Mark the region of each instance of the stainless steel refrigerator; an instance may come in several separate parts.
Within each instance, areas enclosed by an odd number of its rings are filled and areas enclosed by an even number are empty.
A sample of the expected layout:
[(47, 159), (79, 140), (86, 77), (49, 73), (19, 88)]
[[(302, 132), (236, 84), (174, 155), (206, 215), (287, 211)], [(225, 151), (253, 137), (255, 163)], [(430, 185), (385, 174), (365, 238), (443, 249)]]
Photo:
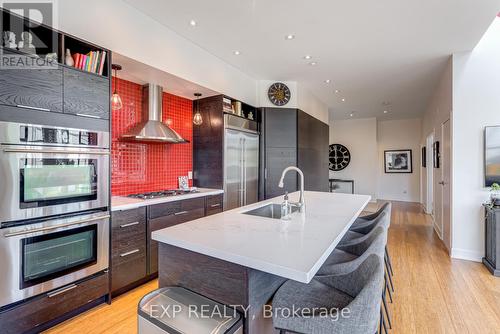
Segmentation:
[(257, 123), (253, 121), (230, 115), (225, 115), (224, 144), (224, 210), (228, 210), (257, 202), (258, 198), (259, 174), (259, 134), (257, 130)]

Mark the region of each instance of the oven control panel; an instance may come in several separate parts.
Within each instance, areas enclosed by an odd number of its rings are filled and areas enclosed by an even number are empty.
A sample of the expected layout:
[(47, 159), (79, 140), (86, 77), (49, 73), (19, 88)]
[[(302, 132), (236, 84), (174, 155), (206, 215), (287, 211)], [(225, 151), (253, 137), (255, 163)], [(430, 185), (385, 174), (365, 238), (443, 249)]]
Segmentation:
[(37, 126), (21, 125), (20, 128), (20, 141), (24, 143), (41, 144), (53, 144), (87, 146), (98, 146), (98, 133), (89, 131), (70, 129), (54, 128)]

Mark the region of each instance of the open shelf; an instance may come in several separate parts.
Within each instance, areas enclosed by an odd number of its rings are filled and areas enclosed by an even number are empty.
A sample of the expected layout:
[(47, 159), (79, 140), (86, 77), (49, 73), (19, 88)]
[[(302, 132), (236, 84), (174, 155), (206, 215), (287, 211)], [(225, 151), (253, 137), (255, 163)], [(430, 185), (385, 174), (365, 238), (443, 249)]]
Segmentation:
[[(224, 109), (222, 113), (228, 114), (257, 122), (259, 123), (260, 121), (260, 111), (256, 108), (250, 105), (240, 101), (242, 105), (242, 114), (241, 116)], [(239, 101), (237, 100), (227, 96), (223, 96), (223, 98), (231, 100), (232, 102)], [(253, 115), (253, 119), (249, 119), (248, 116), (251, 111)]]
[[(76, 54), (84, 55), (89, 57), (91, 52), (94, 52), (94, 56), (97, 56), (98, 63), (95, 71), (89, 71), (85, 69), (75, 67), (73, 68), (77, 70), (107, 77), (109, 76), (108, 66), (109, 64), (109, 51), (87, 42), (68, 35), (64, 35), (63, 38), (64, 55), (68, 48), (74, 59)], [(99, 74), (99, 69), (101, 61), (101, 58), (104, 54), (104, 63), (102, 69), (102, 74)]]

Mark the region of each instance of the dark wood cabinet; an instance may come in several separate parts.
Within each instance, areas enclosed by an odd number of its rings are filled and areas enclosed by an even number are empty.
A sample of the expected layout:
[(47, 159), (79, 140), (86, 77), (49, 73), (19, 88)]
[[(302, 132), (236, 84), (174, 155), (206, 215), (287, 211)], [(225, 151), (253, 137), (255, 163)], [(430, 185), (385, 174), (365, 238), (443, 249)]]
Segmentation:
[(219, 213), (223, 211), (223, 196), (222, 194), (220, 195), (216, 195), (208, 196), (206, 197), (205, 208), (205, 215), (208, 216), (213, 215)]
[(328, 161), (329, 126), (310, 115), (298, 109), (274, 108), (262, 108), (261, 155), (260, 178), (260, 200), (283, 195), (285, 191), (292, 192), (298, 190), (299, 183), (297, 174), (289, 173), (285, 178), (285, 188), (278, 188), (279, 180), (284, 169), (289, 166), (296, 166), (304, 172), (305, 178), (305, 189), (313, 191), (328, 191), (329, 180)]
[(71, 315), (72, 311), (82, 308), (91, 303), (108, 294), (109, 286), (109, 279), (107, 273), (103, 273), (81, 281), (63, 287), (33, 298), (12, 308), (0, 313), (1, 332), (5, 334), (32, 333), (37, 333), (46, 328), (46, 324), (66, 315)]
[(64, 113), (72, 114), (85, 117), (109, 119), (110, 112), (109, 110), (110, 104), (109, 79), (95, 74), (81, 71), (76, 69), (68, 68), (63, 68), (64, 92)]
[(493, 207), (489, 205), (485, 205), (485, 256), (482, 261), (483, 263), (494, 276), (500, 276), (500, 208)]
[(222, 195), (211, 195), (195, 198), (180, 200), (132, 209), (112, 212), (111, 253), (111, 289), (113, 297), (129, 290), (155, 277), (158, 272), (158, 243), (151, 238), (152, 232), (217, 213), (222, 211)]
[(147, 223), (146, 206), (140, 208), (121, 211), (115, 211), (112, 213), (111, 260), (111, 290), (114, 295), (118, 294), (120, 290), (124, 289), (145, 277), (147, 274), (147, 252), (146, 227)]
[(158, 242), (151, 239), (151, 233), (158, 230), (197, 219), (205, 216), (205, 198), (203, 197), (184, 200), (154, 205), (150, 206), (150, 219), (149, 219), (147, 236), (148, 242), (148, 275), (155, 275), (158, 271)]
[(44, 111), (63, 112), (63, 90), (62, 67), (52, 69), (14, 69), (2, 70), (0, 77), (0, 104), (18, 107), (27, 109)]

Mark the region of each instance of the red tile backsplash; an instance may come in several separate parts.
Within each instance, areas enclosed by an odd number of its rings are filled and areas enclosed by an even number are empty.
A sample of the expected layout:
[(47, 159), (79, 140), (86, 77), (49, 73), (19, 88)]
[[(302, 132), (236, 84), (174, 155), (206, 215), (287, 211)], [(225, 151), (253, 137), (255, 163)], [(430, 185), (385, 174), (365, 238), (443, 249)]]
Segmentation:
[(163, 122), (167, 123), (185, 139), (190, 143), (175, 144), (135, 143), (120, 140), (121, 135), (142, 120), (142, 86), (126, 80), (117, 79), (118, 92), (122, 98), (123, 106), (122, 110), (112, 110), (112, 195), (125, 195), (135, 193), (177, 188), (178, 184), (177, 176), (187, 175), (192, 169), (192, 101), (178, 96), (167, 93), (163, 93)]

